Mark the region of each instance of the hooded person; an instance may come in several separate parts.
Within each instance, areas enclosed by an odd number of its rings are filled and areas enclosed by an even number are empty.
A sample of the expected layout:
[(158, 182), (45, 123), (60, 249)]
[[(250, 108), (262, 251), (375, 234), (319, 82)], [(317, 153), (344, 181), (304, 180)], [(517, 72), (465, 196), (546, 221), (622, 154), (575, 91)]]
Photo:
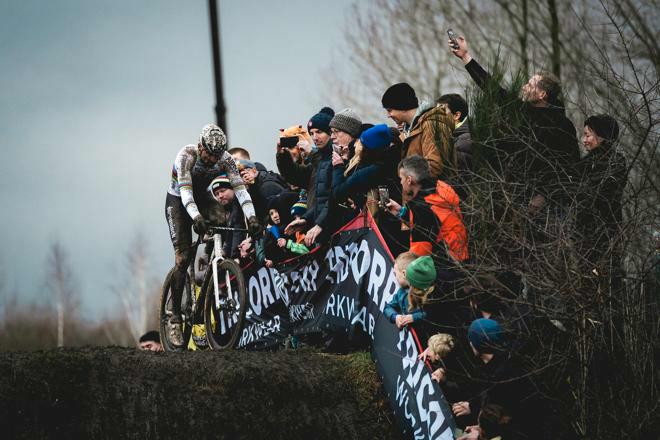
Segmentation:
[(428, 161), (432, 178), (446, 180), (455, 176), (457, 162), (456, 153), (452, 140), (452, 135), (454, 128), (454, 121), (446, 112), (444, 108), (434, 103), (424, 101), (420, 103), (413, 88), (405, 82), (395, 84), (389, 87), (384, 93), (381, 100), (382, 106), (386, 109), (388, 117), (392, 119), (402, 129), (400, 134), (402, 142), (401, 159), (415, 155), (419, 155)]

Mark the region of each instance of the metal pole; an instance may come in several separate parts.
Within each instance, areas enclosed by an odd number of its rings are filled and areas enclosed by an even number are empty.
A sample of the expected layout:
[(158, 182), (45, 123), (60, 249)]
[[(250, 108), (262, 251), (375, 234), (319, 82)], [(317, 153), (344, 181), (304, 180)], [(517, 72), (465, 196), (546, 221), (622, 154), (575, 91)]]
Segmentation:
[(222, 77), (222, 70), (220, 48), (219, 12), (216, 0), (209, 0), (209, 14), (211, 29), (211, 33), (213, 60), (214, 75), (216, 102), (215, 110), (217, 123), (224, 131), (227, 136), (226, 109), (224, 101)]

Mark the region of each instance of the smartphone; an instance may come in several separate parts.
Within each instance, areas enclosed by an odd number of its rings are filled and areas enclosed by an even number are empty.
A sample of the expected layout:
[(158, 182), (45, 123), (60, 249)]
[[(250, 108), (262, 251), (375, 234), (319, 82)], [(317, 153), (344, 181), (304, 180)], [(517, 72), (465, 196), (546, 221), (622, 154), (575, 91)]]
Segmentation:
[(451, 28), (447, 30), (447, 32), (448, 36), (452, 43), (451, 44), (452, 48), (454, 49), (458, 49), (459, 47), (458, 43), (457, 38), (458, 37)]
[(284, 148), (292, 148), (296, 146), (298, 144), (299, 140), (298, 136), (291, 136), (289, 137), (280, 137), (280, 146)]
[(388, 188), (385, 186), (379, 186), (378, 189), (381, 205), (384, 209), (389, 202), (390, 201)]

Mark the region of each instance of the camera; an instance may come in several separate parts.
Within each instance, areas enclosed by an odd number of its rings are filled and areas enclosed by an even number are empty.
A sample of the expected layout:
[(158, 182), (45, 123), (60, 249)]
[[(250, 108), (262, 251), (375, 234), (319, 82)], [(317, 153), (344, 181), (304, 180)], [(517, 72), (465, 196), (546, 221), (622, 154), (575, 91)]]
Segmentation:
[(296, 146), (298, 144), (299, 140), (298, 136), (291, 136), (289, 137), (280, 137), (280, 146), (284, 148), (292, 148)]
[(379, 186), (378, 189), (381, 206), (386, 209), (386, 206), (389, 202), (390, 201), (388, 188), (385, 186)]

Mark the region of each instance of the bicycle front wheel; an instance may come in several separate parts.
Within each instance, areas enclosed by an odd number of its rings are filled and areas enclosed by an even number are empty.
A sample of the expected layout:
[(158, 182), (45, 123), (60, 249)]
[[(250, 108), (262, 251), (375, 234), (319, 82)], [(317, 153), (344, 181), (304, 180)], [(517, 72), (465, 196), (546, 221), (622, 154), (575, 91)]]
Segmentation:
[(193, 319), (192, 314), (192, 306), (193, 302), (191, 288), (190, 278), (187, 271), (181, 301), (181, 307), (182, 329), (184, 345), (180, 347), (173, 344), (169, 341), (168, 322), (173, 312), (173, 302), (171, 284), (173, 275), (176, 268), (172, 268), (165, 279), (161, 293), (159, 313), (159, 328), (161, 343), (165, 351), (186, 351), (191, 335)]
[[(247, 296), (243, 274), (238, 264), (231, 260), (223, 260), (217, 264), (217, 278), (218, 294), (216, 298), (215, 287), (215, 281), (211, 272), (205, 296), (204, 319), (208, 342), (213, 350), (225, 350), (233, 348), (236, 344), (245, 317), (247, 306)], [(209, 267), (208, 271), (212, 271), (212, 267)]]

